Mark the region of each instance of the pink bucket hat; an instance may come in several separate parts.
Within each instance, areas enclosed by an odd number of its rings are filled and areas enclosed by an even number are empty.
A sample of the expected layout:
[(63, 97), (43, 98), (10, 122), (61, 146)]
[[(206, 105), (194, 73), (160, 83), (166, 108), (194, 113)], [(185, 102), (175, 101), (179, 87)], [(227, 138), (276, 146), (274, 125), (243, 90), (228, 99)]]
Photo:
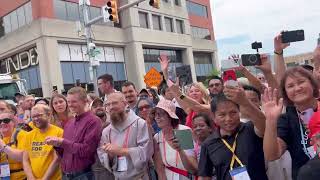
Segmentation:
[(178, 119), (179, 119), (177, 115), (175, 114), (176, 108), (176, 107), (173, 102), (165, 99), (163, 99), (159, 101), (156, 107), (157, 108), (159, 108), (167, 112), (171, 118)]

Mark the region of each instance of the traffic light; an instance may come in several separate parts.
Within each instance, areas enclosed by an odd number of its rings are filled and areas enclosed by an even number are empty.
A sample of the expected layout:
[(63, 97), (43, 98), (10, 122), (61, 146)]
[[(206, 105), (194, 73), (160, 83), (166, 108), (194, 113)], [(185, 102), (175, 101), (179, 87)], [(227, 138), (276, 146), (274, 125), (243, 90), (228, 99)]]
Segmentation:
[(102, 7), (102, 11), (104, 19), (104, 22), (108, 22), (110, 21), (118, 23), (119, 19), (118, 16), (117, 1), (115, 0), (111, 0), (107, 2), (107, 5)]
[(149, 3), (149, 5), (155, 8), (159, 9), (160, 7), (160, 1), (162, 0), (150, 0)]

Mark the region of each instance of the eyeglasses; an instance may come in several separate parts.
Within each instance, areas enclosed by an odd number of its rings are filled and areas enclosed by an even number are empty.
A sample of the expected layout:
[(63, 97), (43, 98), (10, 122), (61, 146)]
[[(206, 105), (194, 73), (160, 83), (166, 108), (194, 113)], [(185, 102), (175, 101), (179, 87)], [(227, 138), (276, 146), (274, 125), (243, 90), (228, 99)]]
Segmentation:
[(209, 87), (211, 88), (215, 86), (216, 87), (222, 86), (221, 85), (221, 83), (213, 83), (215, 84), (210, 84)]
[(9, 118), (3, 118), (5, 119), (0, 119), (0, 124), (4, 123), (5, 124), (11, 123), (9, 122), (13, 120)]
[(145, 109), (150, 109), (151, 106), (150, 105), (146, 105), (144, 106), (138, 107), (138, 108), (139, 111), (143, 111)]

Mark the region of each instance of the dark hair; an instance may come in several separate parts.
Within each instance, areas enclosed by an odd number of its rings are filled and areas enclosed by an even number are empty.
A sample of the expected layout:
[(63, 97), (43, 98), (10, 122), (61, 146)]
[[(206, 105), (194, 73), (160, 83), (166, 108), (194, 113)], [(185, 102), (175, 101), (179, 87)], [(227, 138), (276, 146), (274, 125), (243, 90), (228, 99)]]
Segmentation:
[(12, 113), (14, 113), (15, 116), (17, 113), (17, 109), (15, 105), (9, 103), (6, 105), (10, 108), (8, 109), (11, 109)]
[(150, 94), (151, 94), (153, 98), (153, 102), (154, 104), (158, 104), (158, 103), (160, 100), (158, 94), (155, 89), (151, 88), (148, 89), (148, 90)]
[(208, 85), (209, 84), (211, 80), (216, 79), (220, 81), (223, 86), (223, 81), (221, 77), (214, 75), (215, 76), (211, 76), (208, 81)]
[(296, 66), (298, 67), (294, 67), (287, 69), (282, 79), (281, 78), (280, 89), (285, 105), (293, 105), (294, 103), (288, 98), (285, 86), (286, 81), (288, 77), (296, 77), (301, 76), (307, 78), (310, 82), (313, 88), (313, 97), (318, 98), (319, 96), (319, 87), (318, 83), (315, 79), (311, 72), (305, 69), (300, 66)]
[(239, 105), (236, 103), (230, 100), (222, 93), (218, 94), (215, 98), (212, 99), (211, 104), (211, 111), (215, 113), (217, 110), (218, 104), (225, 102), (230, 102), (236, 105), (239, 110)]
[(133, 82), (129, 81), (124, 82), (121, 86), (121, 88), (130, 86), (134, 86), (133, 87), (135, 90), (136, 88)]
[(97, 78), (98, 80), (101, 79), (102, 79), (106, 82), (110, 82), (110, 86), (111, 84), (113, 87), (114, 83), (113, 76), (109, 74), (104, 74), (102, 75)]
[(313, 72), (314, 68), (310, 65), (304, 64), (305, 65), (301, 65), (301, 67), (311, 72)]
[(49, 101), (45, 98), (40, 98), (35, 100), (35, 104), (36, 104), (40, 101), (44, 101), (49, 107)]
[(258, 96), (260, 102), (261, 99), (261, 94), (259, 90), (252, 86), (248, 85), (243, 85), (243, 89), (246, 91), (250, 91), (255, 92)]
[(152, 108), (156, 107), (155, 106), (155, 104), (149, 99), (151, 98), (145, 97), (140, 97), (137, 102), (136, 107), (137, 107), (136, 110), (136, 114), (139, 115), (139, 111), (138, 106), (141, 101), (147, 101), (147, 102), (150, 106)]
[(160, 109), (164, 111), (165, 111), (165, 112), (170, 120), (171, 121), (171, 125), (173, 128), (177, 128), (180, 122), (180, 119), (176, 119), (171, 117), (169, 114), (170, 113), (168, 113), (164, 110), (161, 108), (157, 108), (157, 107), (153, 109), (152, 112), (153, 113), (155, 113), (156, 109)]
[(206, 123), (208, 127), (212, 128), (213, 126), (212, 125), (212, 121), (208, 115), (204, 113), (198, 113), (200, 114), (196, 114), (192, 119), (193, 122), (196, 118), (202, 117), (205, 121), (205, 123)]

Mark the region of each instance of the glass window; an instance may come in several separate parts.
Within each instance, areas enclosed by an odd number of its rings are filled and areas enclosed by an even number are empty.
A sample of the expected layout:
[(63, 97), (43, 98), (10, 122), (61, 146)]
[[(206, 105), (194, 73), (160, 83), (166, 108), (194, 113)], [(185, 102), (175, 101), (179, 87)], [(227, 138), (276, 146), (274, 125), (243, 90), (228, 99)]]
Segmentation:
[(79, 20), (79, 13), (78, 4), (69, 2), (66, 3), (67, 13), (67, 20), (75, 21)]
[(33, 17), (32, 12), (31, 2), (29, 2), (25, 4), (24, 7), (26, 22), (26, 24), (28, 24), (32, 21)]
[(177, 33), (182, 34), (184, 33), (184, 25), (183, 20), (176, 20), (177, 32)]
[(190, 1), (186, 1), (187, 3), (187, 9), (190, 14), (194, 14), (195, 15), (204, 17), (208, 17), (207, 11), (207, 7), (203, 5), (195, 3)]
[[(4, 27), (3, 18), (0, 17), (0, 37), (1, 37), (5, 35), (5, 31)], [(1, 65), (0, 64), (0, 69), (1, 69)], [(0, 71), (1, 73), (1, 70)]]
[(145, 28), (149, 28), (148, 20), (147, 16), (148, 14), (143, 12), (139, 12), (139, 17), (140, 27)]
[(173, 32), (173, 29), (172, 18), (165, 17), (165, 21), (166, 31), (169, 32)]
[(25, 15), (24, 8), (22, 5), (21, 7), (17, 9), (18, 23), (19, 27), (21, 27), (25, 25), (26, 24), (26, 20)]
[(161, 30), (161, 17), (157, 15), (152, 15), (153, 23), (153, 29), (157, 30)]
[(192, 33), (192, 37), (197, 38), (203, 39), (207, 39), (209, 40), (211, 39), (211, 35), (209, 30), (205, 28), (202, 28), (191, 26)]
[(18, 29), (19, 25), (18, 27), (18, 21), (17, 12), (16, 11), (12, 11), (10, 14), (11, 26), (13, 32), (14, 30)]
[(66, 2), (64, 1), (58, 0), (54, 0), (54, 13), (56, 18), (64, 20), (67, 20), (67, 15)]
[(11, 32), (11, 26), (10, 17), (11, 16), (7, 15), (3, 17), (3, 21), (5, 33), (6, 34), (10, 32)]
[(180, 0), (175, 0), (175, 5), (180, 6), (181, 5)]
[(90, 7), (90, 19), (92, 19), (101, 15), (101, 9), (96, 7)]

